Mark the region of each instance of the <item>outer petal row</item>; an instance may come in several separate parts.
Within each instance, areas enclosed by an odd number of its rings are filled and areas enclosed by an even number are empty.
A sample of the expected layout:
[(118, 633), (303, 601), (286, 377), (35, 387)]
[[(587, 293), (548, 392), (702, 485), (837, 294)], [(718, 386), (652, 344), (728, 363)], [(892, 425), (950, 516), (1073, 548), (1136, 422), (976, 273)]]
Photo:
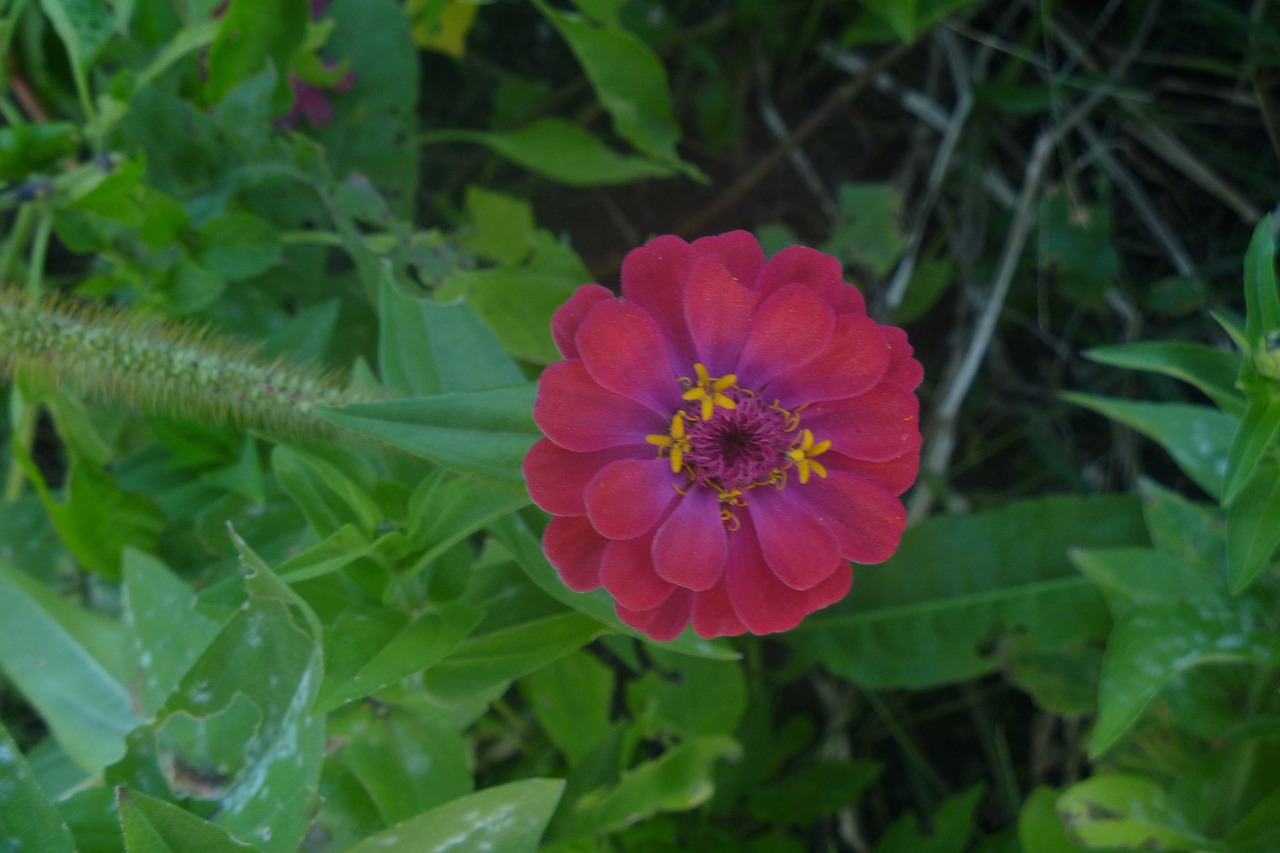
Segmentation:
[(645, 435), (666, 433), (667, 420), (650, 409), (602, 388), (591, 376), (582, 361), (573, 359), (552, 364), (544, 370), (539, 382), (539, 390), (533, 411), (534, 420), (548, 438), (561, 447), (576, 452), (590, 452), (631, 444), (645, 445)]

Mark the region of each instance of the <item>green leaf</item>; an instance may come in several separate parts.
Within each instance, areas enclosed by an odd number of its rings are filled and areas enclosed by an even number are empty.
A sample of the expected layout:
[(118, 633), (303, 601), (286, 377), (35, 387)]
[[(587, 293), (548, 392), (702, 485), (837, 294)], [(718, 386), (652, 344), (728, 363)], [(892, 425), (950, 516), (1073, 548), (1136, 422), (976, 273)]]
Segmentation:
[(1280, 789), (1276, 789), (1255, 805), (1229, 832), (1228, 839), (1235, 850), (1263, 852), (1280, 848)]
[(1201, 566), (1188, 562), (1173, 554), (1147, 548), (1117, 547), (1113, 548), (1073, 549), (1070, 557), (1080, 571), (1097, 585), (1115, 616), (1120, 616), (1139, 608), (1182, 601), (1226, 601), (1219, 578)]
[(162, 706), (165, 700), (219, 631), (220, 625), (197, 609), (198, 602), (194, 593), (155, 558), (148, 554), (131, 549), (125, 552), (123, 563), (125, 621), (130, 630), (131, 644), (141, 675), (134, 683), (139, 708), (144, 715), (151, 715)]
[(550, 317), (587, 277), (570, 278), (557, 271), (540, 269), (530, 266), (457, 271), (448, 278), (449, 284), (458, 290), (500, 337), (505, 348), (518, 358), (545, 365), (560, 358), (549, 331)]
[(318, 455), (280, 445), (273, 449), (271, 457), (273, 471), (283, 489), (303, 512), (313, 530), (321, 537), (329, 537), (346, 525), (354, 525), (364, 537), (372, 537), (384, 517), (382, 510), (358, 482), (334, 464)]
[(1228, 452), (1238, 423), (1232, 417), (1209, 407), (1185, 404), (1136, 402), (1074, 393), (1062, 393), (1062, 399), (1097, 412), (1135, 430), (1160, 444), (1172, 457), (1179, 467), (1207, 493), (1216, 498), (1222, 495)]
[(1275, 224), (1270, 214), (1260, 220), (1254, 230), (1244, 261), (1244, 291), (1246, 306), (1246, 336), (1251, 347), (1264, 346), (1266, 337), (1280, 330), (1280, 294), (1277, 289), (1277, 279), (1275, 265), (1276, 243)]
[[(62, 747), (84, 769), (95, 773), (124, 755), (124, 736), (141, 722), (133, 708), (129, 692), (84, 643), (89, 637), (82, 623), (96, 623), (99, 617), (59, 599), (53, 592), (0, 561), (0, 661), (0, 669), (38, 713)], [(99, 641), (121, 647), (122, 639), (116, 636), (100, 635)]]
[(1092, 777), (1072, 786), (1057, 799), (1057, 808), (1070, 832), (1090, 848), (1105, 847), (1176, 850), (1223, 851), (1225, 847), (1193, 831), (1185, 815), (1178, 810), (1169, 794), (1153, 781), (1140, 776), (1115, 774)]
[(1134, 609), (1119, 617), (1109, 638), (1104, 657), (1099, 692), (1099, 715), (1089, 752), (1096, 757), (1110, 748), (1133, 724), (1171, 678), (1191, 668), (1217, 662), (1242, 661), (1280, 667), (1280, 634), (1256, 627), (1259, 617), (1244, 606), (1248, 599), (1234, 599), (1231, 607), (1205, 602), (1155, 604)]
[(723, 661), (678, 654), (655, 646), (648, 651), (654, 666), (638, 679), (627, 685), (628, 703), (637, 719), (643, 720), (648, 734), (673, 733), (682, 737), (734, 733), (746, 709), (747, 693), (741, 665), (736, 661)]
[(622, 773), (620, 780), (615, 785), (583, 795), (574, 806), (571, 822), (563, 835), (570, 838), (581, 835), (604, 833), (621, 828), (656, 813), (686, 811), (705, 803), (714, 793), (714, 764), (722, 759), (736, 760), (742, 753), (737, 741), (725, 736), (707, 736), (688, 739), (665, 751), (661, 756)]
[(1145, 341), (1118, 345), (1098, 347), (1086, 351), (1085, 355), (1093, 361), (1124, 368), (1157, 372), (1189, 383), (1212, 399), (1225, 413), (1238, 418), (1244, 414), (1245, 403), (1235, 385), (1241, 362), (1241, 355), (1207, 345), (1184, 342)]
[(510, 388), (441, 394), (434, 396), (348, 406), (338, 409), (317, 408), (321, 417), (337, 425), (374, 438), (455, 471), (517, 488), (524, 488), (520, 467), (529, 449), (541, 434), (532, 420), (532, 408), (537, 385), (529, 384)]
[(509, 683), (584, 646), (605, 630), (596, 620), (573, 612), (519, 624), (469, 639), (460, 645), (453, 654), (423, 674), (423, 687), (442, 702), (457, 704), (483, 697), (495, 690), (502, 690)]
[(86, 87), (88, 71), (102, 48), (118, 31), (117, 22), (108, 7), (99, 0), (40, 0), (40, 7), (48, 18), (66, 49), (78, 87), (87, 93)]
[(118, 809), (125, 844), (129, 853), (181, 853), (198, 850), (202, 853), (231, 853), (256, 850), (252, 846), (236, 840), (224, 830), (173, 804), (124, 788), (117, 790)]
[(285, 71), (294, 52), (302, 44), (306, 34), (308, 18), (307, 0), (231, 0), (222, 18), (222, 24), (210, 48), (207, 69), (206, 94), (210, 102), (218, 102), (247, 77), (259, 71), (270, 61), (279, 77), (273, 103), (281, 113), (291, 97), (291, 87)]
[(73, 853), (75, 846), (68, 828), (42, 792), (27, 762), (3, 725), (0, 725), (0, 838), (7, 840), (11, 850), (18, 851), (28, 849), (45, 853)]
[(860, 0), (862, 6), (886, 22), (901, 41), (909, 43), (914, 40), (918, 33), (917, 8), (919, 0)]
[(894, 821), (877, 841), (873, 853), (961, 853), (968, 848), (968, 842), (973, 833), (976, 810), (983, 793), (983, 785), (977, 785), (964, 792), (948, 798), (942, 802), (924, 826), (914, 813), (906, 813)]
[[(652, 642), (648, 637), (623, 624), (618, 618), (611, 597), (602, 589), (586, 593), (573, 592), (565, 586), (545, 557), (540, 544), (539, 535), (530, 524), (530, 519), (539, 518), (545, 520), (545, 515), (529, 512), (510, 514), (489, 525), (490, 530), (512, 554), (520, 567), (534, 584), (549, 596), (607, 626), (613, 631), (647, 642)], [(688, 631), (672, 642), (664, 643), (662, 647), (687, 654), (727, 660), (739, 657), (728, 643), (704, 640)]]
[[(1274, 394), (1271, 388), (1265, 385), (1250, 384), (1247, 379), (1241, 379), (1246, 390), (1247, 404), (1245, 412), (1231, 441), (1226, 455), (1225, 474), (1225, 486), (1220, 496), (1224, 506), (1232, 503), (1253, 473), (1259, 461), (1267, 450), (1275, 446), (1280, 434), (1280, 395)], [(1252, 366), (1246, 363), (1241, 374), (1253, 374)]]
[(346, 703), (371, 694), (414, 673), (431, 667), (452, 653), (480, 621), (482, 613), (470, 603), (458, 602), (411, 616), (387, 609), (352, 605), (341, 614), (327, 632), (325, 677), (316, 699), (315, 714), (326, 713)]
[(417, 105), (424, 89), (420, 77), (420, 55), (409, 35), (409, 22), (402, 4), (393, 0), (334, 0), (324, 15), (334, 21), (334, 29), (323, 53), (349, 62), (353, 85), (349, 91), (328, 93), (334, 120), (310, 131), (324, 147), (325, 155), (334, 174), (342, 177), (354, 172), (365, 176), (386, 198), (393, 212), (404, 221), (413, 221), (419, 183), (420, 150)]
[(846, 183), (839, 186), (838, 197), (841, 214), (840, 223), (822, 249), (840, 259), (845, 265), (864, 267), (877, 277), (885, 275), (894, 265), (906, 247), (906, 240), (897, 223), (902, 211), (903, 199), (900, 191), (893, 183)]
[(672, 166), (646, 158), (619, 154), (590, 132), (575, 124), (558, 118), (544, 118), (512, 131), (502, 132), (489, 132), (454, 130), (430, 134), (428, 141), (468, 141), (482, 144), (514, 163), (539, 175), (569, 186), (585, 187), (615, 185), (650, 178), (668, 177), (676, 173)]
[(541, 728), (572, 765), (580, 764), (607, 735), (611, 726), (611, 708), (615, 687), (614, 672), (586, 651), (578, 651), (551, 663), (529, 674), (520, 681), (520, 688)]
[(429, 706), (420, 713), (395, 705), (362, 704), (350, 706), (332, 718), (329, 735), (335, 747), (330, 758), (347, 770), (367, 794), (383, 824), (393, 824), (471, 793), (473, 789), (469, 737), (442, 719), (437, 706)]
[(776, 784), (753, 791), (750, 795), (749, 808), (752, 816), (759, 820), (780, 826), (807, 827), (815, 825), (823, 818), (852, 806), (871, 783), (877, 779), (885, 768), (879, 762), (824, 760), (792, 773)]
[(506, 853), (533, 853), (563, 791), (563, 780), (530, 779), (497, 786), (454, 800), (401, 823), (350, 848), (346, 853), (444, 853), (463, 850), (491, 850)]
[(408, 524), (414, 541), (427, 546), (413, 565), (401, 575), (401, 582), (409, 581), (452, 547), (473, 533), (529, 503), (527, 494), (460, 477), (451, 477), (427, 483), (422, 491), (415, 494), (411, 504)]
[(370, 541), (352, 525), (344, 525), (324, 540), (281, 564), (275, 570), (284, 583), (295, 584), (338, 571), (375, 551), (377, 545)]
[(222, 278), (232, 281), (247, 279), (265, 272), (277, 264), (281, 258), (282, 245), (279, 233), (270, 223), (255, 215), (242, 212), (231, 212), (209, 220), (201, 226), (198, 235), (200, 250), (199, 260), (202, 266)]
[(637, 149), (654, 157), (659, 161), (698, 179), (704, 178), (697, 169), (681, 159), (676, 149), (680, 131), (674, 117), (666, 71), (653, 51), (630, 32), (615, 26), (601, 26), (575, 14), (558, 11), (539, 0), (534, 3), (568, 43), (590, 81), (602, 105), (612, 118), (614, 131)]
[(1229, 507), (1227, 513), (1227, 539), (1231, 589), (1233, 593), (1243, 592), (1270, 563), (1271, 558), (1280, 542), (1280, 466), (1275, 458), (1267, 457), (1259, 461), (1252, 474)]
[(451, 392), (479, 391), (518, 385), (524, 382), (524, 377), (517, 365), (506, 353), (497, 337), (469, 305), (462, 301), (446, 304), (404, 295), (397, 289), (391, 268), (387, 265), (382, 279), (379, 306), (379, 345), (378, 364), (384, 383), (391, 388), (410, 396), (427, 396)]
[(1090, 582), (1075, 571), (1067, 556), (1072, 547), (1146, 543), (1138, 502), (1130, 497), (1091, 497), (1055, 497), (1018, 502), (988, 513), (932, 518), (908, 530), (897, 553), (884, 564), (857, 570), (852, 593), (839, 603), (810, 617), (790, 634), (791, 640), (836, 672), (871, 689), (898, 687), (919, 688), (969, 679), (996, 669), (1000, 662), (986, 651), (1002, 633), (1023, 629), (1039, 636), (1047, 649), (1055, 649), (1083, 636), (1104, 636), (1109, 622), (1106, 610)]
[(1068, 834), (1062, 818), (1055, 807), (1059, 794), (1053, 789), (1043, 785), (1038, 787), (1027, 797), (1019, 813), (1017, 827), (1019, 840), (1025, 853), (1088, 853), (1088, 849), (1075, 842)]

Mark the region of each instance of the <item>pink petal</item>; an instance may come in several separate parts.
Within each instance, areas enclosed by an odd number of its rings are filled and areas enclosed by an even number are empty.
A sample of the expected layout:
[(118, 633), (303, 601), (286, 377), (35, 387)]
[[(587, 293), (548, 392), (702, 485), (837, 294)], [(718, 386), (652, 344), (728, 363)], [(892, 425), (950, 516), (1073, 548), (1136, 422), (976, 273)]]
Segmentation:
[(724, 570), (728, 548), (725, 527), (720, 514), (719, 497), (709, 488), (698, 486), (692, 488), (659, 529), (654, 539), (652, 557), (655, 570), (659, 576), (679, 586), (698, 591), (709, 589), (719, 580)]
[(831, 338), (825, 349), (803, 366), (783, 374), (768, 385), (767, 396), (779, 399), (785, 408), (792, 409), (804, 404), (824, 400), (835, 400), (864, 394), (877, 384), (889, 366), (890, 352), (874, 321), (864, 315), (848, 314), (837, 318)]
[(766, 265), (758, 280), (757, 288), (764, 297), (793, 284), (799, 284), (808, 288), (829, 305), (837, 304), (843, 294), (841, 288), (845, 287), (842, 264), (836, 258), (807, 247), (791, 246), (779, 251)]
[(645, 459), (622, 459), (607, 465), (587, 485), (585, 495), (586, 511), (595, 529), (609, 540), (632, 539), (652, 530), (673, 500), (680, 496), (675, 487), (685, 484), (687, 478), (671, 472), (668, 460), (652, 457)]
[(645, 436), (651, 434), (667, 434), (668, 420), (647, 408), (602, 388), (592, 379), (582, 361), (574, 359), (555, 363), (543, 370), (533, 410), (534, 421), (554, 443), (568, 450), (586, 452), (629, 444), (645, 445)]
[(832, 470), (823, 482), (839, 492), (846, 510), (842, 515), (841, 552), (847, 559), (863, 564), (879, 563), (887, 559), (896, 551), (906, 526), (906, 513), (900, 500), (885, 486), (869, 478), (852, 473)]
[(652, 318), (640, 308), (614, 300), (605, 300), (596, 304), (579, 326), (576, 341), (582, 359), (593, 379), (608, 390), (647, 406), (665, 418), (681, 404), (682, 388), (663, 353), (665, 349), (661, 333)]
[(604, 552), (600, 568), (601, 583), (619, 605), (631, 610), (650, 610), (663, 602), (678, 588), (657, 576), (654, 571), (650, 554), (652, 536), (642, 536), (635, 539), (610, 541)]
[(543, 544), (544, 553), (567, 587), (577, 592), (588, 592), (601, 586), (600, 572), (602, 558), (608, 542), (595, 531), (585, 517), (557, 517), (552, 517), (544, 533)]
[(782, 372), (795, 369), (807, 362), (824, 349), (830, 339), (834, 325), (834, 315), (830, 306), (810, 290), (800, 285), (790, 285), (775, 292), (760, 305), (753, 320), (737, 371), (741, 383), (757, 389)]
[(730, 568), (726, 573), (726, 588), (735, 612), (744, 626), (753, 634), (766, 634), (789, 630), (799, 624), (807, 614), (807, 593), (789, 587), (782, 583), (765, 561), (749, 516), (744, 514), (741, 528), (734, 532), (730, 541)]
[(692, 247), (700, 257), (717, 257), (720, 264), (727, 269), (735, 281), (749, 287), (754, 283), (765, 262), (764, 253), (754, 235), (744, 230), (736, 230), (721, 235), (704, 237), (693, 241)]
[(712, 376), (719, 377), (732, 372), (740, 356), (751, 325), (757, 302), (756, 294), (734, 281), (728, 270), (714, 260), (703, 258), (694, 267), (685, 297), (685, 310), (696, 348), (698, 361), (705, 365)]
[(685, 320), (683, 299), (689, 275), (698, 256), (691, 246), (679, 238), (671, 235), (663, 235), (628, 253), (624, 259), (621, 271), (621, 288), (624, 298), (648, 312), (661, 329), (666, 342), (669, 360), (673, 365), (692, 362), (693, 346)]
[(694, 594), (686, 590), (678, 590), (661, 604), (653, 609), (641, 611), (631, 610), (615, 603), (618, 618), (625, 624), (657, 641), (664, 642), (676, 639), (688, 625)]
[(586, 284), (577, 288), (572, 296), (554, 312), (551, 322), (551, 330), (555, 344), (565, 358), (575, 358), (579, 356), (575, 338), (579, 326), (591, 309), (599, 302), (614, 297), (610, 290), (597, 284)]
[(829, 576), (840, 563), (840, 548), (835, 533), (811, 508), (790, 493), (808, 488), (809, 484), (800, 484), (798, 480), (790, 483), (785, 489), (772, 491), (760, 490), (763, 494), (751, 496), (749, 509), (765, 561), (782, 582), (793, 589), (803, 590), (814, 586)]
[(862, 293), (855, 286), (847, 285), (838, 291), (838, 295), (833, 303), (837, 315), (854, 314), (866, 314), (866, 304)]
[(852, 568), (846, 563), (841, 563), (836, 572), (813, 588), (805, 591), (807, 612), (812, 613), (818, 610), (829, 606), (844, 598), (849, 592), (852, 582)]
[(891, 351), (891, 363), (883, 379), (912, 390), (916, 389), (923, 380), (924, 372), (922, 365), (911, 357), (914, 351), (904, 330), (891, 326), (881, 326), (880, 331)]
[(826, 463), (829, 470), (847, 470), (879, 482), (895, 495), (902, 495), (915, 481), (919, 472), (921, 437), (917, 432), (904, 454), (892, 459), (879, 462), (871, 462), (854, 459), (840, 455), (833, 455), (831, 461)]
[(869, 461), (883, 461), (895, 458), (906, 452), (918, 434), (918, 398), (907, 388), (883, 381), (873, 390), (859, 397), (813, 406), (802, 415), (802, 426), (812, 430), (816, 440), (830, 440), (834, 451), (853, 458)]
[(726, 580), (722, 577), (720, 581), (709, 590), (695, 594), (693, 598), (692, 622), (694, 631), (700, 638), (709, 639), (721, 636), (735, 636), (745, 633), (747, 628), (738, 617), (730, 600)]
[(565, 450), (544, 437), (534, 444), (524, 460), (522, 468), (530, 495), (536, 505), (554, 515), (586, 515), (586, 509), (583, 500), (583, 493), (587, 485), (603, 467), (616, 460), (642, 451), (637, 447), (614, 448), (588, 453), (581, 453)]

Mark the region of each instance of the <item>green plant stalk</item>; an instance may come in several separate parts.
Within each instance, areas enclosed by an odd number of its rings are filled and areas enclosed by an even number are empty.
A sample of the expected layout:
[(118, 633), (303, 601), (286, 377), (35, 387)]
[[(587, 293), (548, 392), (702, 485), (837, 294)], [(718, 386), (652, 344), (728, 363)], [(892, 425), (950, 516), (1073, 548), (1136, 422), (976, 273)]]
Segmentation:
[(206, 329), (88, 303), (78, 303), (59, 297), (39, 297), (8, 288), (0, 291), (0, 373), (28, 380), (66, 385), (147, 411), (193, 420), (228, 422), (278, 435), (321, 438), (332, 435), (334, 428), (313, 414), (317, 406), (341, 406), (380, 398), (376, 391), (345, 388), (333, 373), (297, 365), (284, 359), (264, 360), (256, 347), (213, 334)]

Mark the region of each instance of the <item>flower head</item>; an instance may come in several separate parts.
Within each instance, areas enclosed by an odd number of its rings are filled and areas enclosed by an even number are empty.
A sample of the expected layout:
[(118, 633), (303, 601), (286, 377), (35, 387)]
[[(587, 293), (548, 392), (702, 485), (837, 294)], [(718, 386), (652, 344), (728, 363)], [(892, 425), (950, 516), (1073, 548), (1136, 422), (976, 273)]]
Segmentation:
[(533, 501), (552, 515), (543, 547), (566, 585), (575, 590), (607, 589), (623, 622), (659, 640), (673, 639), (690, 624), (700, 637), (783, 631), (844, 596), (853, 581), (850, 564), (883, 562), (896, 549), (906, 522), (899, 496), (917, 477), (920, 441), (915, 390), (924, 375), (902, 330), (871, 321), (860, 293), (844, 283), (840, 262), (802, 246), (785, 249), (768, 262), (750, 233), (734, 232), (689, 243), (672, 236), (660, 237), (626, 255), (620, 299), (599, 285), (584, 285), (555, 313), (551, 329), (564, 360), (547, 367), (540, 381), (533, 417), (545, 434), (525, 459), (524, 471)]

